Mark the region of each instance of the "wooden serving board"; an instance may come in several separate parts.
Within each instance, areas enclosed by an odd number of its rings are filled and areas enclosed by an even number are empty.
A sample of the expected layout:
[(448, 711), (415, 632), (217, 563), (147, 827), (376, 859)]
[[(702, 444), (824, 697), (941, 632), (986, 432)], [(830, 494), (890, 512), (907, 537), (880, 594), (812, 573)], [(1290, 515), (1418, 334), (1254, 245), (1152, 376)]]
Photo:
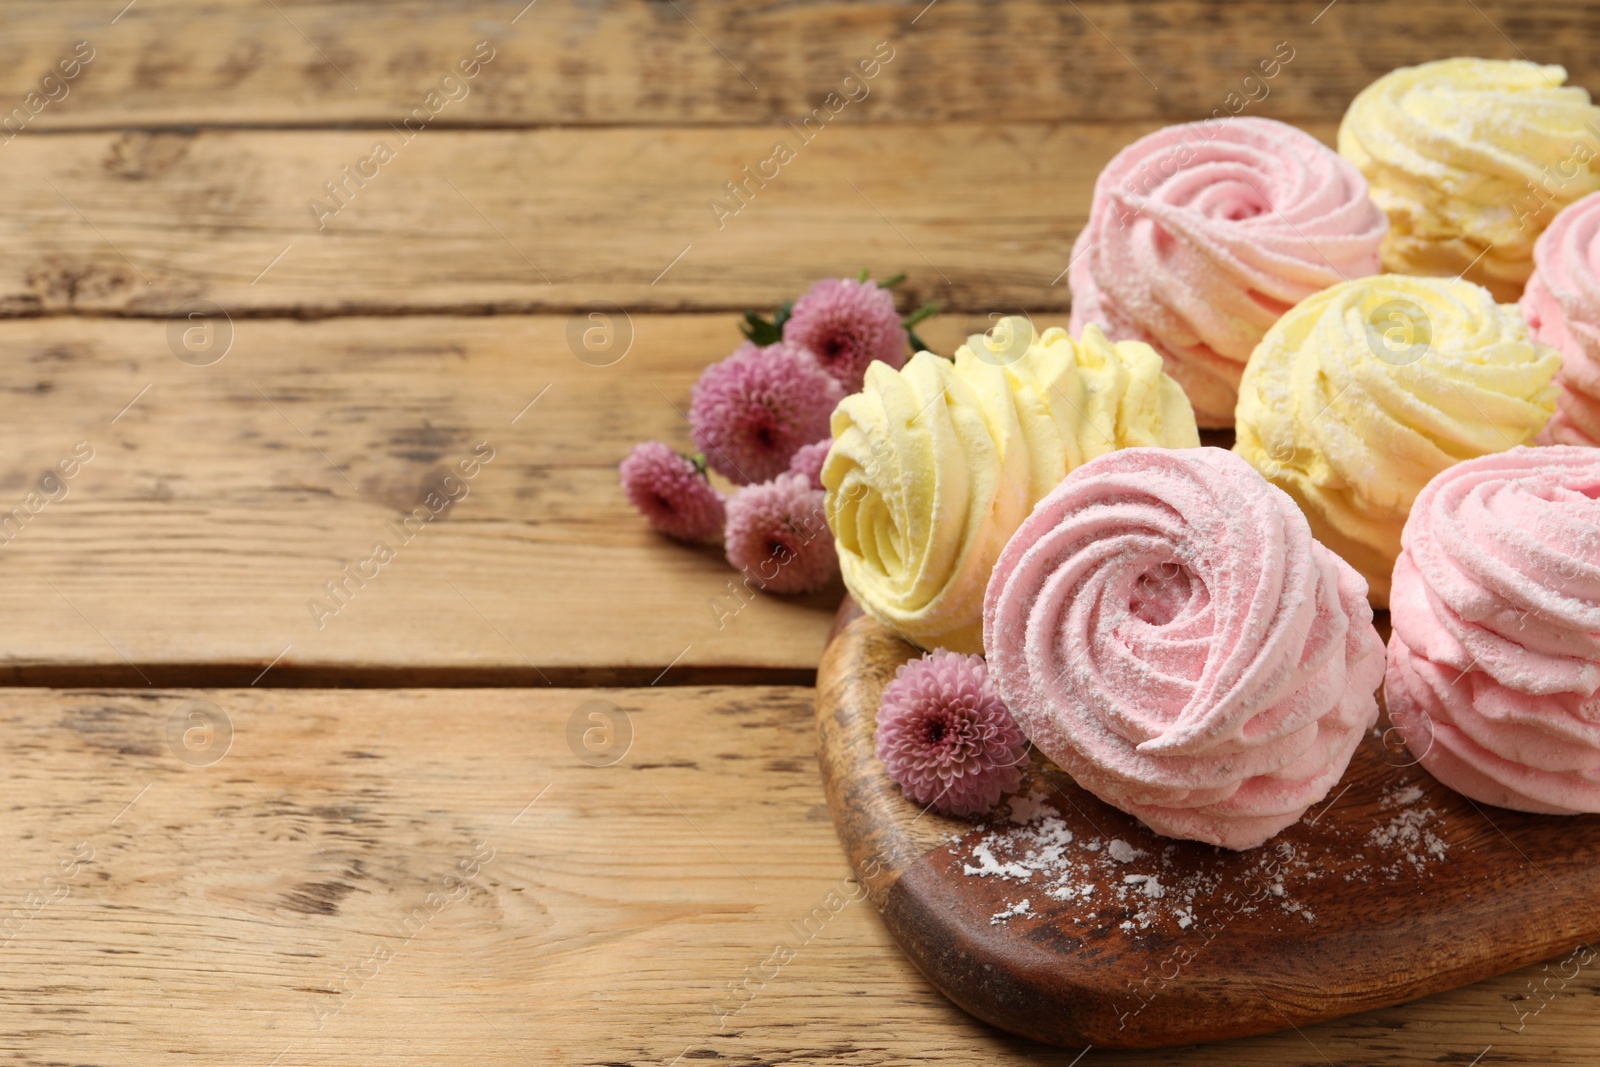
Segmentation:
[(874, 756), (873, 735), (881, 689), (916, 650), (845, 600), (817, 676), (819, 759), (832, 816), (855, 871), (901, 949), (942, 992), (971, 1014), (1013, 1033), (1063, 1046), (1146, 1048), (1258, 1034), (1403, 1002), (1559, 956), (1565, 973), (1593, 962), (1600, 904), (1600, 818), (1535, 816), (1475, 804), (1427, 776), (1382, 722), (1357, 751), (1342, 782), (1303, 819), (1261, 848), (1243, 853), (1161, 837), (1090, 795), (1035, 751), (1019, 791), (984, 824), (926, 813), (905, 798)]

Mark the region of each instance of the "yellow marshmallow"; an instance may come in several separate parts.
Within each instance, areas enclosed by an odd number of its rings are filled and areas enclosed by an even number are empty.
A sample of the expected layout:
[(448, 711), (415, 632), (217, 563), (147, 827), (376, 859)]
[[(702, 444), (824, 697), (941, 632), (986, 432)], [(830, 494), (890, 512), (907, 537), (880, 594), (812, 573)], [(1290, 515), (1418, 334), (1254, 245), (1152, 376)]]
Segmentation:
[(1394, 70), (1359, 93), (1342, 119), (1337, 149), (1367, 177), (1373, 199), (1389, 216), (1391, 227), (1382, 247), (1384, 269), (1403, 274), (1464, 276), (1490, 288), (1499, 301), (1514, 301), (1532, 271), (1532, 244), (1559, 209), (1600, 188), (1600, 112), (1582, 87), (1564, 87), (1565, 68), (1527, 62), (1455, 58)]
[(1199, 439), (1191, 406), (1152, 348), (1140, 342), (1110, 343), (1098, 327), (1089, 325), (1076, 343), (1061, 327), (1037, 335), (1028, 319), (1012, 316), (957, 350), (954, 362), (920, 351), (899, 372), (880, 362), (868, 368), (864, 390), (841, 401), (832, 418), (833, 443), (823, 468), (827, 519), (835, 537), (845, 583), (863, 609), (923, 648), (943, 647), (964, 653), (982, 652), (982, 606), (985, 588), (1000, 550), (1031, 510), (1071, 469), (1103, 453), (1129, 446), (1198, 447)]
[(1242, 379), (1235, 451), (1301, 504), (1316, 536), (1365, 575), (1375, 606), (1386, 606), (1392, 569), (1401, 547), (1401, 532), (1414, 498), (1434, 475), (1459, 461), (1529, 443), (1553, 412), (1556, 390), (1550, 383), (1561, 361), (1556, 351), (1534, 341), (1516, 305), (1496, 303), (1487, 289), (1462, 280), (1381, 275), (1339, 284), (1299, 303), (1270, 328), (1249, 359)]

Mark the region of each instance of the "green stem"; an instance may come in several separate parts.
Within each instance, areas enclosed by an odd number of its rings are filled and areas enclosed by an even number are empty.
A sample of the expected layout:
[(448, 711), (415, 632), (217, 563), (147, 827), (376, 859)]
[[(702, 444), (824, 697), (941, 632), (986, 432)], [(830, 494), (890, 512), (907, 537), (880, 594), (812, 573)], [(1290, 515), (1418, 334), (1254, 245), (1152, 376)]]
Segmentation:
[(917, 324), (937, 313), (940, 308), (939, 302), (929, 302), (902, 320), (902, 326), (909, 330)]

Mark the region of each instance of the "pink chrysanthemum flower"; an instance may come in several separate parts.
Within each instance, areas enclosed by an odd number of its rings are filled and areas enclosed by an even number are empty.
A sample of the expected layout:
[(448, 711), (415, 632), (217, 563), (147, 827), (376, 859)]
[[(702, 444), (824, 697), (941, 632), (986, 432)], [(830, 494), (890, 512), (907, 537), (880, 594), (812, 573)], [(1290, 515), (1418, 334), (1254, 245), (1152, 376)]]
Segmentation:
[(784, 473), (770, 481), (740, 489), (728, 503), (725, 536), (727, 558), (732, 565), (751, 576), (763, 589), (777, 593), (807, 593), (826, 586), (838, 572), (838, 560), (824, 514), (824, 492), (811, 487), (803, 474)]
[(1020, 783), (1020, 765), (1029, 742), (1001, 700), (981, 656), (960, 654), (941, 649), (900, 666), (882, 696), (876, 727), (876, 750), (890, 777), (900, 785), (910, 800), (951, 815), (979, 815), (990, 811), (1004, 793), (1015, 791)]
[(807, 478), (813, 489), (822, 490), (823, 486), (821, 479), (821, 470), (832, 443), (831, 437), (806, 445), (799, 449), (791, 459), (788, 472), (802, 474)]
[(795, 452), (802, 446), (828, 436), (831, 413), (845, 394), (841, 386), (807, 353), (781, 342), (762, 348), (746, 342), (729, 357), (708, 367), (692, 391), (689, 416), (696, 445), (705, 452), (709, 466), (741, 485), (764, 482), (786, 471)]
[(653, 441), (637, 444), (619, 466), (621, 484), (628, 498), (655, 530), (679, 540), (693, 542), (714, 540), (725, 522), (725, 503), (723, 495), (709, 484), (701, 468), (694, 461), (675, 452), (665, 444)]
[(851, 279), (825, 279), (818, 282), (795, 303), (783, 330), (784, 342), (811, 351), (823, 368), (852, 393), (862, 389), (866, 368), (876, 359), (898, 370), (907, 359), (908, 335), (894, 306), (892, 293), (870, 281), (859, 282)]

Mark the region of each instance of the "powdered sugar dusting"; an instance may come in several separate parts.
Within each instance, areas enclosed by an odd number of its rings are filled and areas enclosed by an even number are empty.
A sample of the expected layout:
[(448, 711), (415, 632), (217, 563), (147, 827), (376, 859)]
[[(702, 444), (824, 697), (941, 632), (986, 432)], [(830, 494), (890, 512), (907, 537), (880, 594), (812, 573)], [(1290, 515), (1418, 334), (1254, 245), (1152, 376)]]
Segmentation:
[(1011, 905), (1007, 909), (993, 915), (990, 921), (992, 925), (998, 925), (1013, 917), (1026, 915), (1030, 913), (1031, 903), (1029, 898), (1024, 898), (1016, 903)]
[[(1032, 904), (1040, 890), (1048, 900), (1094, 902), (1096, 910), (1073, 920), (1080, 923), (1098, 920), (1102, 908), (1111, 912), (1107, 919), (1128, 934), (1161, 926), (1180, 931), (1196, 927), (1207, 910), (1220, 910), (1222, 898), (1231, 901), (1234, 912), (1253, 914), (1265, 906), (1314, 922), (1313, 914), (1288, 896), (1283, 880), (1286, 869), (1310, 879), (1321, 875), (1309, 864), (1297, 858), (1292, 844), (1261, 850), (1247, 876), (1253, 899), (1247, 903), (1237, 890), (1221, 893), (1224, 877), (1216, 872), (1182, 872), (1174, 861), (1179, 846), (1170, 843), (1155, 853), (1120, 838), (1076, 838), (1042, 791), (1012, 798), (1009, 816), (970, 845), (961, 867), (966, 876), (996, 878), (1032, 889), (1032, 893), (991, 916), (992, 925), (1042, 917)], [(950, 850), (957, 855), (962, 845), (957, 841)]]
[[(1448, 857), (1444, 818), (1420, 783), (1403, 779), (1389, 784), (1379, 796), (1377, 818), (1321, 822), (1317, 833), (1331, 837), (1325, 848), (1281, 839), (1249, 853), (1232, 854), (1217, 850), (1217, 864), (1179, 862), (1179, 850), (1205, 846), (1147, 840), (1142, 848), (1122, 838), (1073, 833), (1045, 792), (1038, 790), (1011, 798), (1009, 814), (984, 828), (978, 837), (951, 840), (949, 853), (960, 858), (965, 876), (1000, 879), (1028, 890), (990, 918), (993, 925), (1052, 920), (1049, 902), (1076, 903), (1055, 913), (1077, 924), (1120, 930), (1133, 936), (1152, 929), (1169, 933), (1220, 928), (1237, 915), (1290, 916), (1299, 922), (1316, 923), (1316, 912), (1295, 894), (1334, 872), (1353, 883), (1417, 881)], [(1339, 851), (1339, 863), (1329, 863), (1328, 847)]]
[(1109, 851), (1112, 858), (1121, 863), (1126, 863), (1143, 857), (1147, 855), (1145, 851), (1135, 848), (1127, 842), (1120, 839), (1113, 839), (1110, 844)]
[(1403, 863), (1419, 869), (1430, 863), (1443, 861), (1449, 846), (1434, 830), (1443, 823), (1436, 808), (1417, 804), (1426, 795), (1420, 786), (1413, 784), (1388, 787), (1379, 803), (1383, 810), (1393, 812), (1386, 822), (1382, 822), (1368, 835), (1367, 844), (1381, 849), (1393, 859), (1387, 864), (1380, 863), (1380, 869), (1391, 875), (1400, 874)]
[(964, 865), (963, 869), (964, 875), (985, 877), (997, 875), (1007, 879), (1026, 881), (1031, 878), (1032, 872), (1028, 867), (1015, 863), (1000, 863), (994, 856), (987, 845), (981, 843), (973, 848), (973, 858), (978, 861), (978, 866)]

